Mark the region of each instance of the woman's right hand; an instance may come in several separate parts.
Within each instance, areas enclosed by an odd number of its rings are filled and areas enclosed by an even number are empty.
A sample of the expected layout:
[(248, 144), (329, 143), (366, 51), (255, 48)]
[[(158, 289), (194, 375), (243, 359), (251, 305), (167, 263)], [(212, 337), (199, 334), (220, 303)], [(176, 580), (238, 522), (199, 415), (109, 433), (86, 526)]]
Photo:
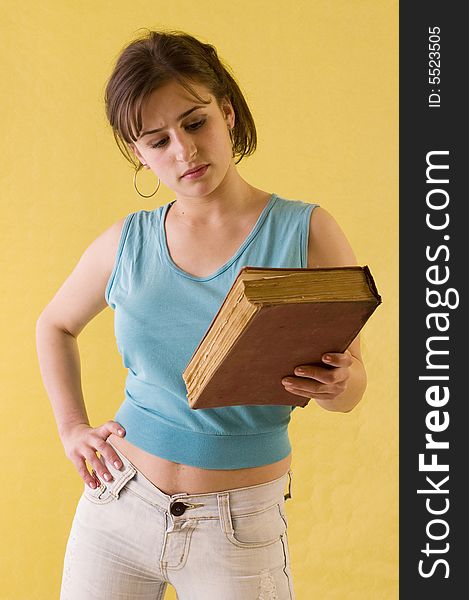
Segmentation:
[(61, 440), (65, 450), (66, 455), (72, 462), (85, 483), (94, 489), (100, 485), (100, 481), (92, 474), (88, 470), (86, 465), (85, 458), (95, 473), (105, 481), (111, 481), (113, 477), (105, 467), (105, 466), (96, 454), (97, 450), (105, 460), (112, 463), (115, 467), (119, 469), (123, 466), (120, 458), (110, 444), (106, 442), (107, 438), (113, 433), (121, 437), (125, 437), (125, 430), (120, 424), (111, 420), (98, 427), (94, 428), (86, 424), (82, 424), (74, 425), (64, 430), (61, 435)]

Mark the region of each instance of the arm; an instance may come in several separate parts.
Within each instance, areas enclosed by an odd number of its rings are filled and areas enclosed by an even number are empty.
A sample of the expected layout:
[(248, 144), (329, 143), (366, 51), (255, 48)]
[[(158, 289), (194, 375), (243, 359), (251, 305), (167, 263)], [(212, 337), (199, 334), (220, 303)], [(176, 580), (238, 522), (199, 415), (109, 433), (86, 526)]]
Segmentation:
[[(357, 336), (343, 354), (335, 353), (329, 353), (332, 360), (327, 361), (323, 355), (323, 363), (331, 365), (333, 369), (320, 367), (312, 365), (302, 365), (306, 370), (301, 376), (286, 378), (293, 381), (293, 386), (285, 388), (290, 392), (309, 398), (313, 397), (320, 406), (330, 411), (349, 412), (356, 406), (361, 399), (366, 388), (367, 381), (361, 353), (359, 336)], [(335, 220), (326, 210), (317, 206), (313, 211), (310, 222), (308, 249), (308, 267), (345, 266), (357, 264), (354, 253), (344, 234)]]
[[(85, 458), (90, 462), (97, 472), (103, 472), (96, 461), (99, 461), (89, 444), (78, 443), (77, 433), (91, 430), (86, 410), (81, 383), (81, 369), (77, 337), (87, 323), (107, 306), (104, 296), (104, 290), (113, 268), (118, 242), (124, 219), (121, 219), (93, 241), (83, 254), (73, 271), (41, 313), (36, 324), (36, 344), (41, 376), (52, 406), (57, 425), (59, 435), (68, 456), (74, 463), (83, 479), (88, 482), (94, 479), (86, 469)], [(112, 432), (117, 433), (118, 423), (109, 422), (98, 431), (101, 439)], [(100, 449), (106, 457), (110, 454), (102, 442)], [(106, 444), (114, 456), (114, 452), (110, 445)]]

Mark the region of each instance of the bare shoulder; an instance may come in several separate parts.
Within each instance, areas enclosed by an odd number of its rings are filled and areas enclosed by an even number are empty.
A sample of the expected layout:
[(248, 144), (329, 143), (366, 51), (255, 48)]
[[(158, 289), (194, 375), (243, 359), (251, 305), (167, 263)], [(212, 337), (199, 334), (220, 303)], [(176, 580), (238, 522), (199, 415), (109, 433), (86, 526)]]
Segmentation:
[(357, 261), (353, 250), (345, 234), (336, 220), (327, 210), (317, 205), (311, 213), (309, 228), (308, 249), (308, 267), (335, 266), (357, 265)]
[(106, 307), (105, 290), (115, 263), (118, 245), (126, 217), (121, 217), (92, 241), (82, 254), (73, 270), (41, 313), (39, 319), (46, 320), (76, 337), (90, 320)]

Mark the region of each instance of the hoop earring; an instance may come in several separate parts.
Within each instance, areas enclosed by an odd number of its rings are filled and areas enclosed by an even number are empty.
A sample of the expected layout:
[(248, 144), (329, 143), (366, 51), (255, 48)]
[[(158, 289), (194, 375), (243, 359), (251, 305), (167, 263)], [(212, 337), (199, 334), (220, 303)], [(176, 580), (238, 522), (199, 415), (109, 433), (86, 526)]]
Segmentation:
[(138, 194), (143, 197), (146, 198), (152, 197), (158, 190), (160, 186), (160, 180), (158, 177), (158, 184), (155, 191), (151, 194), (149, 195), (145, 195), (141, 193), (138, 189), (136, 180), (139, 169), (135, 169), (133, 180), (134, 187)]

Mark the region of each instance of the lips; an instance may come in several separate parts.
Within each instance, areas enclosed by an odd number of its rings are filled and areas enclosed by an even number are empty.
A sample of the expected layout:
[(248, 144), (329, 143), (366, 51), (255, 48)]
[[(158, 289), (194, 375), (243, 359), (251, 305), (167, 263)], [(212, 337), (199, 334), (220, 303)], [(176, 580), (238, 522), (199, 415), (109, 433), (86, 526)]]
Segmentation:
[(198, 171), (207, 166), (208, 166), (207, 164), (203, 164), (191, 169), (186, 171), (182, 176), (183, 177), (189, 174), (194, 173)]

